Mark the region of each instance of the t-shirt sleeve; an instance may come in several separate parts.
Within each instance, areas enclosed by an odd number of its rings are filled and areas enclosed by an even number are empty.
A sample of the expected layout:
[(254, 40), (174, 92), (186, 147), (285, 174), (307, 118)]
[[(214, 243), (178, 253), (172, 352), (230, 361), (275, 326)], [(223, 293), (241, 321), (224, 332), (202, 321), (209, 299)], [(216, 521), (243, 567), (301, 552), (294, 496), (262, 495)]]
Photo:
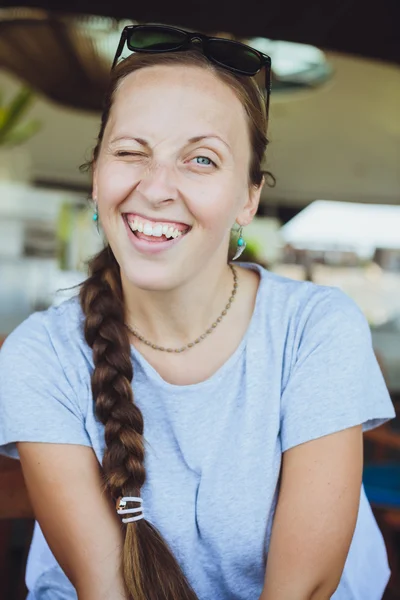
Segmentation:
[(76, 444), (92, 446), (84, 425), (84, 416), (77, 397), (66, 372), (61, 364), (44, 321), (44, 313), (34, 313), (13, 331), (5, 341), (0, 351), (0, 452), (14, 458), (19, 458), (15, 442), (21, 441)]
[(380, 368), (374, 353), (370, 328), (364, 315), (356, 303), (338, 288), (321, 286), (312, 299), (298, 328), (293, 365), (281, 397), (281, 442), (283, 451), (302, 443), (351, 427), (362, 424), (364, 431), (374, 428), (395, 416), (393, 405)]

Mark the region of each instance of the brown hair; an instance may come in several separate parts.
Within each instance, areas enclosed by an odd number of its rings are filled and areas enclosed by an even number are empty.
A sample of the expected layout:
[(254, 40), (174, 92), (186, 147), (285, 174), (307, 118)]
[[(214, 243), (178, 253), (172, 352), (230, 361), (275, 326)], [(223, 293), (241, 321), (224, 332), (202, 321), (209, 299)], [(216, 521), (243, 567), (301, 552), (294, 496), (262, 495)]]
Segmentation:
[[(104, 424), (106, 446), (102, 464), (105, 489), (109, 492), (115, 502), (119, 496), (140, 496), (140, 491), (145, 481), (143, 432), (144, 426), (141, 412), (134, 402), (132, 388), (133, 369), (129, 336), (124, 323), (125, 311), (119, 264), (108, 244), (102, 251), (89, 261), (89, 278), (81, 285), (80, 302), (85, 316), (84, 331), (86, 341), (93, 351), (94, 369), (91, 380), (92, 393), (97, 418)], [(267, 126), (264, 97), (251, 77), (235, 75), (210, 63), (203, 55), (196, 51), (163, 54), (134, 54), (120, 63), (113, 71), (109, 89), (105, 99), (100, 131), (90, 166), (96, 163), (115, 94), (124, 78), (136, 70), (154, 65), (180, 65), (195, 66), (208, 69), (233, 89), (242, 103), (247, 113), (252, 154), (249, 169), (249, 183), (258, 187), (262, 182), (263, 176), (261, 165), (267, 144), (266, 132)], [(122, 561), (125, 586), (130, 600), (197, 600), (197, 597), (168, 546), (154, 526), (142, 519), (123, 526), (125, 536)]]

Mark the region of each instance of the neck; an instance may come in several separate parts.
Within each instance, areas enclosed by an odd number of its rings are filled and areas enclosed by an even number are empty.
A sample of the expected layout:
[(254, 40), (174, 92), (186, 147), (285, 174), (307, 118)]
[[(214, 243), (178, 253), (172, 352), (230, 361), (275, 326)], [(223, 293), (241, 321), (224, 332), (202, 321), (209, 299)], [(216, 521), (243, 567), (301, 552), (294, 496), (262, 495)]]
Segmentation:
[(149, 291), (140, 289), (125, 280), (122, 273), (122, 282), (126, 312), (126, 323), (146, 339), (155, 344), (163, 346), (179, 347), (191, 342), (206, 331), (221, 313), (228, 301), (233, 287), (233, 275), (230, 268), (226, 263), (219, 268), (205, 269), (179, 288), (166, 291)]

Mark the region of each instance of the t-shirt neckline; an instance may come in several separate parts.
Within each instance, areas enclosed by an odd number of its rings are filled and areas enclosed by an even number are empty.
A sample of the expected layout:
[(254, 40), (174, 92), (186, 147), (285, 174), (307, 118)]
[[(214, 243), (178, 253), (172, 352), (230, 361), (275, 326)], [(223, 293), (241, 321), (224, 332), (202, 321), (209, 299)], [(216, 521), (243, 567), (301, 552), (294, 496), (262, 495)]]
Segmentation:
[(236, 263), (239, 266), (257, 271), (260, 277), (253, 313), (246, 331), (237, 347), (230, 357), (223, 363), (219, 369), (208, 378), (198, 383), (183, 385), (172, 384), (163, 379), (156, 369), (151, 365), (135, 346), (131, 344), (131, 355), (141, 366), (146, 375), (155, 383), (166, 390), (176, 393), (187, 392), (197, 392), (202, 388), (209, 387), (222, 378), (234, 365), (237, 362), (244, 351), (256, 325), (261, 303), (260, 299), (262, 295), (261, 290), (265, 280), (265, 271), (259, 264), (247, 262), (245, 263)]

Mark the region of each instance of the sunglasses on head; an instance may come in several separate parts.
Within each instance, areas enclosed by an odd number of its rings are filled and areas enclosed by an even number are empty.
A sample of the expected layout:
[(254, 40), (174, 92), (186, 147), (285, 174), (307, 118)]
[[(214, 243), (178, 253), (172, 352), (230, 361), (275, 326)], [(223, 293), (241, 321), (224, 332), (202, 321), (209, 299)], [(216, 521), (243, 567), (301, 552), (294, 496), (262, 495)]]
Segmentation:
[(271, 89), (271, 58), (251, 47), (243, 43), (223, 38), (208, 36), (200, 33), (188, 32), (174, 27), (159, 25), (129, 25), (123, 29), (118, 47), (112, 65), (113, 69), (122, 53), (125, 43), (132, 52), (159, 53), (174, 52), (188, 50), (191, 46), (198, 47), (210, 61), (234, 73), (247, 76), (255, 76), (265, 66), (265, 91), (268, 115), (269, 98)]

